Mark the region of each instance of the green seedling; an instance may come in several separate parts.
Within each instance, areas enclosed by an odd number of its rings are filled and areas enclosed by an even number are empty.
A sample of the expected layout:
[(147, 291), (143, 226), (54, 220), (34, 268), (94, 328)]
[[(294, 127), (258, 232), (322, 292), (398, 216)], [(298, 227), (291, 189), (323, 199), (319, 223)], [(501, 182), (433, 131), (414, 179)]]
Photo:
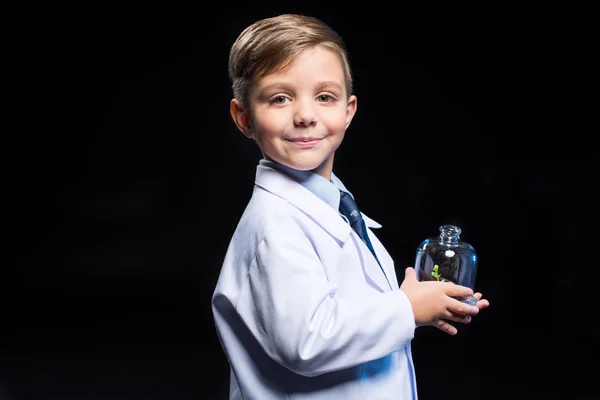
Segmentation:
[(439, 266), (436, 264), (433, 269), (431, 275), (439, 281), (446, 282), (448, 281), (444, 278), (442, 278), (441, 274), (438, 272)]

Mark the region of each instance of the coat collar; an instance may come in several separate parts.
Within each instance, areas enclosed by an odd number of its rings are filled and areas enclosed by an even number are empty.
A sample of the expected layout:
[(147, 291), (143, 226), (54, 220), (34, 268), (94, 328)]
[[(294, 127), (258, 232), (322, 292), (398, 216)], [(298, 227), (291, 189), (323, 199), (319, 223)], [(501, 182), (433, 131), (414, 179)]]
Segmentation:
[[(304, 213), (312, 219), (330, 234), (340, 242), (345, 242), (353, 229), (342, 219), (338, 212), (292, 178), (272, 168), (258, 165), (254, 184), (284, 199)], [(382, 226), (362, 213), (366, 225), (370, 228), (379, 228)]]

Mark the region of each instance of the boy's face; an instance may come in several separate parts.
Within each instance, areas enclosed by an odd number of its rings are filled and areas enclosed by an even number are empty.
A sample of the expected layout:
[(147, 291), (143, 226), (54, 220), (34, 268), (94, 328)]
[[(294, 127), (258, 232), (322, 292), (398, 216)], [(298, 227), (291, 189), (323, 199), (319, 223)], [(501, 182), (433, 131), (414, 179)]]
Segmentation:
[(344, 134), (356, 111), (357, 101), (355, 96), (348, 97), (346, 91), (344, 71), (341, 61), (335, 53), (322, 47), (316, 47), (300, 53), (294, 61), (283, 70), (264, 76), (256, 81), (250, 93), (250, 110), (242, 110), (235, 98), (231, 103), (231, 114), (238, 127), (247, 137), (255, 139), (265, 157), (297, 170), (310, 170), (330, 180), (332, 170), (334, 154), (344, 138)]

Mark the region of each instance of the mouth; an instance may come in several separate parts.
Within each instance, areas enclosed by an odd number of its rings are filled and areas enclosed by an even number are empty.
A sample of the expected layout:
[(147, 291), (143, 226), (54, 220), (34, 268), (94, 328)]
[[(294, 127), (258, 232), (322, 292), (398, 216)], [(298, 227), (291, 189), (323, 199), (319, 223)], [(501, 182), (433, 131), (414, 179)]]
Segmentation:
[(286, 140), (300, 147), (305, 148), (310, 148), (315, 146), (324, 138), (310, 137), (298, 137), (300, 138), (296, 138), (286, 139)]
[(320, 143), (323, 138), (309, 137), (298, 137), (300, 138), (286, 139), (286, 140), (292, 143), (301, 148), (305, 149), (309, 149), (314, 147)]

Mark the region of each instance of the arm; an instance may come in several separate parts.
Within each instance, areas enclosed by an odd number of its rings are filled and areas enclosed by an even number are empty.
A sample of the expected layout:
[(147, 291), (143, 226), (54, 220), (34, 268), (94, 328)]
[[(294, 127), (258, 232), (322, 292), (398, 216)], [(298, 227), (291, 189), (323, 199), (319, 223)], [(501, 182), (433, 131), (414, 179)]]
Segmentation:
[(406, 295), (401, 290), (350, 297), (342, 297), (338, 292), (336, 283), (327, 279), (324, 269), (309, 239), (298, 225), (285, 223), (285, 229), (267, 235), (259, 246), (237, 305), (236, 309), (265, 351), (277, 362), (297, 373), (308, 376), (317, 375), (354, 366), (364, 362), (383, 357), (405, 346), (414, 336), (415, 323), (411, 305)]

